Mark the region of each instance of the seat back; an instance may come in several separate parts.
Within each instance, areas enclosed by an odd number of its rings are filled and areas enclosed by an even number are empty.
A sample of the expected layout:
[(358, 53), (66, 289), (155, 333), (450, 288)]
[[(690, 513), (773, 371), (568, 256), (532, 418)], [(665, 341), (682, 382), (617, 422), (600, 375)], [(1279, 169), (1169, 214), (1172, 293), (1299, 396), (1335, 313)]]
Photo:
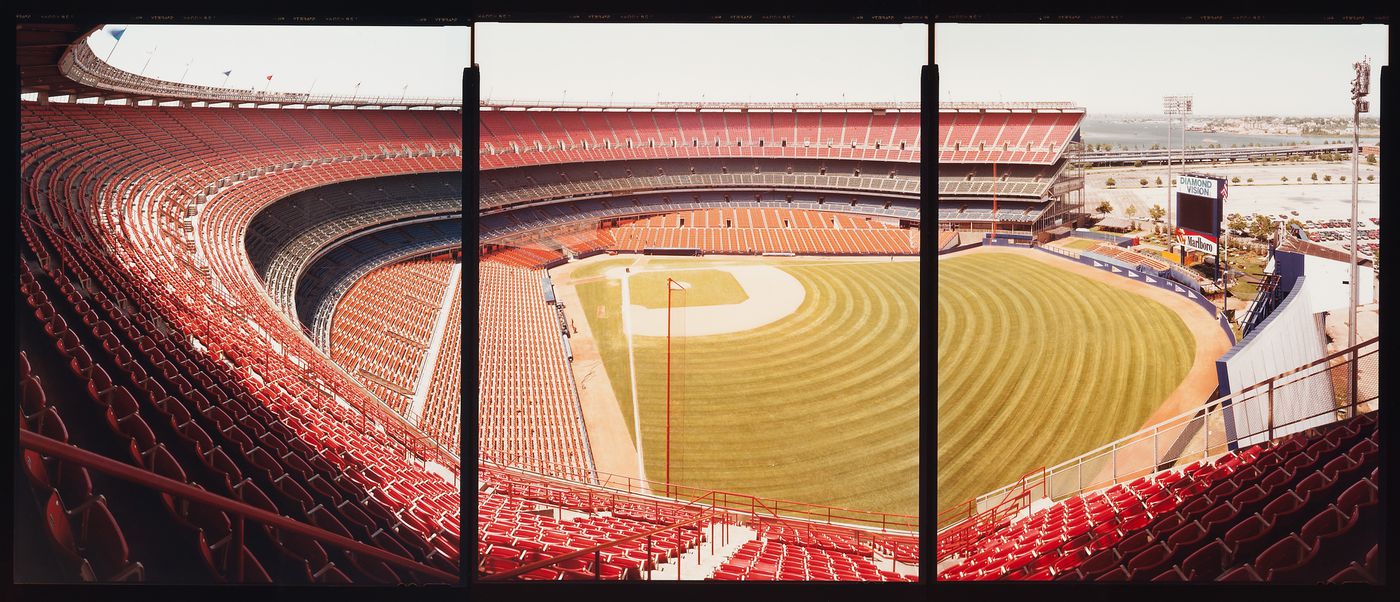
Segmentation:
[(85, 518), (85, 534), (83, 544), (95, 572), (100, 580), (112, 580), (129, 568), (129, 549), (123, 533), (115, 518), (104, 502), (90, 505)]
[(1163, 542), (1157, 542), (1134, 556), (1127, 564), (1128, 569), (1135, 579), (1149, 579), (1158, 574), (1166, 567), (1173, 556), (1173, 548)]
[(1197, 580), (1211, 580), (1222, 573), (1233, 562), (1234, 554), (1230, 547), (1218, 539), (1214, 539), (1183, 560), (1180, 566), (1184, 572), (1194, 574)]
[(1272, 545), (1258, 555), (1253, 564), (1256, 570), (1262, 576), (1267, 577), (1269, 571), (1293, 567), (1306, 560), (1309, 556), (1310, 548), (1296, 535), (1290, 534)]

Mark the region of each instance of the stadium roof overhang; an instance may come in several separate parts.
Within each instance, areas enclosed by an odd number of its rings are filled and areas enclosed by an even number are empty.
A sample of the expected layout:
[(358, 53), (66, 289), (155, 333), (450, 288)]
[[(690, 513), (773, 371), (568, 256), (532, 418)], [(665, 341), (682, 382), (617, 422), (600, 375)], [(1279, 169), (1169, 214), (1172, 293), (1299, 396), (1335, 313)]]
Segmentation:
[(37, 94), (42, 102), (70, 96), (70, 100), (124, 101), (130, 104), (145, 103), (183, 103), (193, 106), (229, 106), (271, 108), (343, 108), (417, 110), (463, 110), (462, 99), (319, 96), (285, 93), (259, 93), (242, 90), (196, 86), (144, 77), (117, 69), (92, 53), (85, 40), (100, 30), (104, 24), (89, 22), (78, 23), (23, 23), (16, 26), (16, 63), (20, 67), (20, 94)]
[(921, 103), (917, 102), (790, 102), (707, 102), (703, 101), (683, 102), (628, 103), (614, 102), (574, 101), (481, 100), (478, 107), (487, 110), (623, 110), (646, 111), (752, 110), (771, 111), (809, 110), (817, 111), (921, 111)]

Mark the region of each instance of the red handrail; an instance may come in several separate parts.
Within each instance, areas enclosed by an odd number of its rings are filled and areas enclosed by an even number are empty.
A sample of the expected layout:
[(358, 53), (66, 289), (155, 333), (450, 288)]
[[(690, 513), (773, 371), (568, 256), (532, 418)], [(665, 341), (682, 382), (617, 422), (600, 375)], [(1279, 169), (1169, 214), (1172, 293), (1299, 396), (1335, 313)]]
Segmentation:
[[(493, 581), (509, 579), (525, 573), (588, 554), (598, 555), (601, 550), (623, 544), (638, 539), (651, 536), (662, 532), (687, 526), (706, 518), (713, 516), (717, 512), (712, 508), (705, 508), (694, 517), (671, 524), (667, 524), (638, 533), (595, 545), (591, 547), (566, 553), (559, 556), (542, 560), (527, 564), (505, 571), (482, 577), (483, 582), (487, 580)], [(594, 570), (596, 575), (601, 573), (601, 567), (595, 563)]]
[[(1023, 509), (1030, 506), (1030, 499), (1032, 488), (1045, 484), (1047, 469), (1043, 466), (1022, 475), (1014, 486), (1008, 489), (1002, 500), (988, 510), (970, 516), (967, 520), (950, 528), (945, 532), (938, 535), (936, 546), (936, 559), (941, 560), (958, 554), (985, 537), (998, 527), (1002, 521), (1013, 517)], [(975, 507), (975, 499), (971, 499), (967, 501), (970, 513)], [(1033, 483), (1028, 483), (1026, 479), (1038, 474), (1038, 479)]]
[[(208, 505), (241, 517), (311, 537), (338, 548), (377, 559), (413, 572), (434, 577), (453, 584), (459, 581), (458, 576), (335, 533), (213, 493), (209, 491), (138, 468), (26, 430), (19, 430), (19, 446), (169, 494)], [(241, 564), (241, 554), (237, 559)]]
[[(672, 491), (672, 499), (678, 499), (682, 492), (698, 493), (702, 496), (712, 492), (718, 495), (737, 498), (754, 508), (760, 506), (779, 519), (778, 509), (796, 516), (830, 519), (836, 517), (874, 526), (877, 520), (882, 527), (917, 529), (919, 517), (915, 515), (907, 515), (832, 506), (773, 498), (763, 498), (749, 494), (702, 488), (614, 474), (594, 470), (602, 482), (608, 483), (620, 481), (628, 486), (628, 492), (632, 493), (631, 486), (634, 482), (647, 485), (650, 490)], [(591, 485), (586, 483), (570, 481), (567, 477), (557, 476), (568, 472), (547, 473), (528, 468), (514, 466), (502, 461), (499, 457), (516, 455), (502, 452), (481, 452), (479, 456), (478, 470), (513, 476), (508, 470), (532, 473), (544, 477), (566, 480), (572, 488), (599, 487), (613, 489), (607, 485)], [(617, 481), (600, 477), (617, 477)], [(552, 469), (546, 465), (543, 471)], [(492, 466), (493, 462), (501, 466)]]

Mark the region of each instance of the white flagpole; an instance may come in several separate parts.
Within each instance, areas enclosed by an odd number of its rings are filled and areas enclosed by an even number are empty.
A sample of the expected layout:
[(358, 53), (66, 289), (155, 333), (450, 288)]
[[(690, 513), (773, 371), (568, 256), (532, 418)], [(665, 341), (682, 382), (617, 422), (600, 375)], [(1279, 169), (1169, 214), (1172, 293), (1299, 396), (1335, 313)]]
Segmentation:
[(359, 87), (360, 87), (362, 82), (357, 82), (357, 83), (354, 88), (354, 92), (352, 95), (351, 101), (353, 102), (357, 97)]
[(408, 84), (405, 84), (402, 89), (401, 97), (400, 102), (402, 103), (406, 97), (406, 91), (408, 87)]
[(228, 70), (230, 71), (226, 74), (225, 79), (221, 85), (221, 87), (226, 87), (227, 82), (229, 78), (231, 75), (231, 70)]
[(311, 92), (314, 88), (314, 85), (318, 82), (318, 78), (315, 78), (310, 86), (309, 86), (307, 94), (309, 98), (311, 94)]
[(148, 52), (148, 59), (144, 65), (142, 69), (138, 74), (140, 76), (144, 76), (144, 72), (148, 66), (154, 54), (158, 48), (158, 44)]
[[(120, 43), (120, 37), (113, 36), (116, 40), (116, 42), (112, 48), (104, 61), (110, 63), (110, 59), (116, 48)], [(123, 29), (123, 34), (125, 31)]]

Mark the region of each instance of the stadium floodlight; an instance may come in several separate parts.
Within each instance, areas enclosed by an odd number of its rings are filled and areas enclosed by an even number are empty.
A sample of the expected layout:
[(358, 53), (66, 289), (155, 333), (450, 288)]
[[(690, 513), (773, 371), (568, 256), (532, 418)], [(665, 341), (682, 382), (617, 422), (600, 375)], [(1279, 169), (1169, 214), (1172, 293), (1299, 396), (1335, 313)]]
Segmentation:
[(1167, 190), (1167, 224), (1169, 232), (1175, 232), (1175, 223), (1173, 217), (1173, 187), (1174, 181), (1171, 164), (1171, 148), (1172, 116), (1181, 115), (1181, 163), (1184, 170), (1185, 164), (1185, 117), (1191, 114), (1192, 110), (1193, 96), (1187, 95), (1163, 96), (1163, 112), (1167, 117), (1168, 133), (1166, 153), (1166, 162), (1168, 171)]
[[(1350, 298), (1348, 320), (1348, 348), (1355, 348), (1357, 340), (1357, 315), (1359, 299), (1359, 291), (1358, 245), (1357, 234), (1359, 181), (1359, 116), (1369, 108), (1364, 98), (1369, 94), (1369, 79), (1370, 71), (1369, 56), (1353, 65), (1356, 74), (1352, 84), (1352, 99), (1354, 107), (1353, 124), (1351, 213), (1350, 234), (1350, 275), (1349, 288)], [(1357, 396), (1356, 383), (1357, 379), (1356, 366), (1357, 361), (1353, 360), (1349, 382), (1350, 404), (1354, 416)]]

